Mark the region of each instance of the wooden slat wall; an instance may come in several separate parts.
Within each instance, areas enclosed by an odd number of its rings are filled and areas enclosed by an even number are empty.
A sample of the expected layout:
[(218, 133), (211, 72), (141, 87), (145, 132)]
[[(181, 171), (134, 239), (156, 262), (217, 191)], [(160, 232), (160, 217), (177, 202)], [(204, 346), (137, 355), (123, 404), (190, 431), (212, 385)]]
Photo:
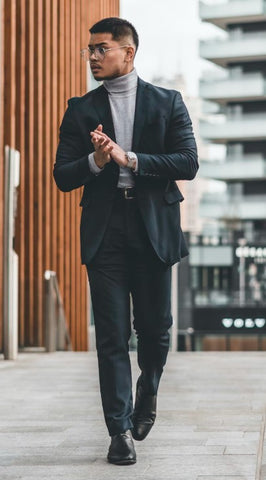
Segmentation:
[[(4, 149), (3, 146), (3, 129), (2, 127), (4, 123), (3, 118), (3, 113), (4, 107), (3, 102), (4, 94), (3, 96), (4, 86), (4, 52), (3, 48), (4, 42), (4, 36), (3, 21), (4, 15), (3, 4), (4, 0), (0, 0), (0, 153), (1, 151), (0, 158), (0, 320), (0, 324), (1, 326), (3, 307), (3, 255), (1, 250), (3, 245), (3, 197), (4, 193), (3, 186), (4, 169), (3, 154)], [(0, 345), (2, 345), (2, 333), (2, 328), (0, 328)]]
[[(80, 210), (78, 206), (81, 193), (79, 189), (67, 194), (58, 191), (53, 180), (52, 173), (58, 139), (58, 131), (69, 97), (86, 93), (86, 65), (80, 60), (80, 49), (87, 45), (89, 36), (88, 28), (102, 17), (119, 15), (119, 0), (26, 0), (0, 0), (0, 114), (1, 126), (0, 133), (0, 150), (2, 158), (0, 164), (0, 246), (0, 311), (2, 312), (2, 269), (3, 169), (3, 155), (5, 143), (21, 152), (21, 170), (16, 227), (15, 248), (19, 255), (19, 346), (44, 346), (43, 291), (43, 275), (46, 268), (57, 272), (74, 350), (87, 350), (87, 284), (86, 269), (80, 265), (80, 247), (79, 232)], [(2, 346), (2, 328), (0, 328), (0, 350)]]

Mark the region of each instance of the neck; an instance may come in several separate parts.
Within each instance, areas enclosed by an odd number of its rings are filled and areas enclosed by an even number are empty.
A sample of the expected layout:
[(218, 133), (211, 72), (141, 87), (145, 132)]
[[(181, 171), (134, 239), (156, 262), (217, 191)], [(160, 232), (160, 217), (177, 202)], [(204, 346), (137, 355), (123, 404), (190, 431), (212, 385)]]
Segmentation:
[(133, 70), (128, 73), (112, 79), (106, 80), (104, 80), (103, 84), (106, 89), (109, 93), (118, 93), (130, 91), (136, 88), (137, 86), (137, 73), (134, 67)]

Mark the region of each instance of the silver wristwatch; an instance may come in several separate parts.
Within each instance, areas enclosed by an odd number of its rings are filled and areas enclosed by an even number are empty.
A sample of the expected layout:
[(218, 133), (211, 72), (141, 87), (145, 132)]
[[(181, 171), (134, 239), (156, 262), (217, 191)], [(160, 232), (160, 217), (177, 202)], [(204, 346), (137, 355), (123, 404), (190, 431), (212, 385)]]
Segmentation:
[(136, 165), (136, 163), (137, 157), (135, 153), (131, 152), (126, 152), (126, 157), (128, 161), (127, 166), (127, 167), (131, 169), (135, 169)]

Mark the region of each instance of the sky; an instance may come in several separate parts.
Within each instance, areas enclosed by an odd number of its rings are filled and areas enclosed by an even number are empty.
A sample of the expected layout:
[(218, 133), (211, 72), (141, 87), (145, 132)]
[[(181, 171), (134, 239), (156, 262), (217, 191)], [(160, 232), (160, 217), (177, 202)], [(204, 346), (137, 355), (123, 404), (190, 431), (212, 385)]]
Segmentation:
[(183, 74), (186, 80), (187, 94), (193, 96), (198, 95), (198, 83), (202, 70), (215, 68), (208, 62), (201, 60), (198, 53), (198, 38), (204, 39), (224, 34), (219, 29), (212, 25), (200, 23), (198, 12), (198, 0), (120, 0), (120, 16), (130, 21), (135, 27), (139, 35), (140, 44), (135, 63), (139, 76), (148, 82), (157, 76), (169, 78), (178, 74)]

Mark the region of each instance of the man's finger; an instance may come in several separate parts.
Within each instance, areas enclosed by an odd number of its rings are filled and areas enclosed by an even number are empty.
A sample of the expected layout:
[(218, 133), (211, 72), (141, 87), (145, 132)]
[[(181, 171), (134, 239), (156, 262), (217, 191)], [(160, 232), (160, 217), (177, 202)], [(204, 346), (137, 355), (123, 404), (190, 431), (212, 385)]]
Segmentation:
[(94, 132), (90, 132), (91, 137), (97, 140), (99, 140), (103, 138), (105, 139), (109, 139), (110, 141), (109, 137), (107, 137), (104, 133), (103, 135), (100, 131), (99, 134), (95, 131)]
[(94, 144), (98, 146), (99, 147), (101, 147), (106, 145), (111, 142), (110, 141), (109, 139), (102, 138), (98, 138), (94, 140)]
[(111, 142), (107, 139), (103, 139), (103, 140), (99, 142), (101, 148), (103, 148), (109, 144)]
[(109, 138), (105, 133), (96, 129), (93, 133), (98, 136), (100, 137), (100, 136), (102, 137)]

